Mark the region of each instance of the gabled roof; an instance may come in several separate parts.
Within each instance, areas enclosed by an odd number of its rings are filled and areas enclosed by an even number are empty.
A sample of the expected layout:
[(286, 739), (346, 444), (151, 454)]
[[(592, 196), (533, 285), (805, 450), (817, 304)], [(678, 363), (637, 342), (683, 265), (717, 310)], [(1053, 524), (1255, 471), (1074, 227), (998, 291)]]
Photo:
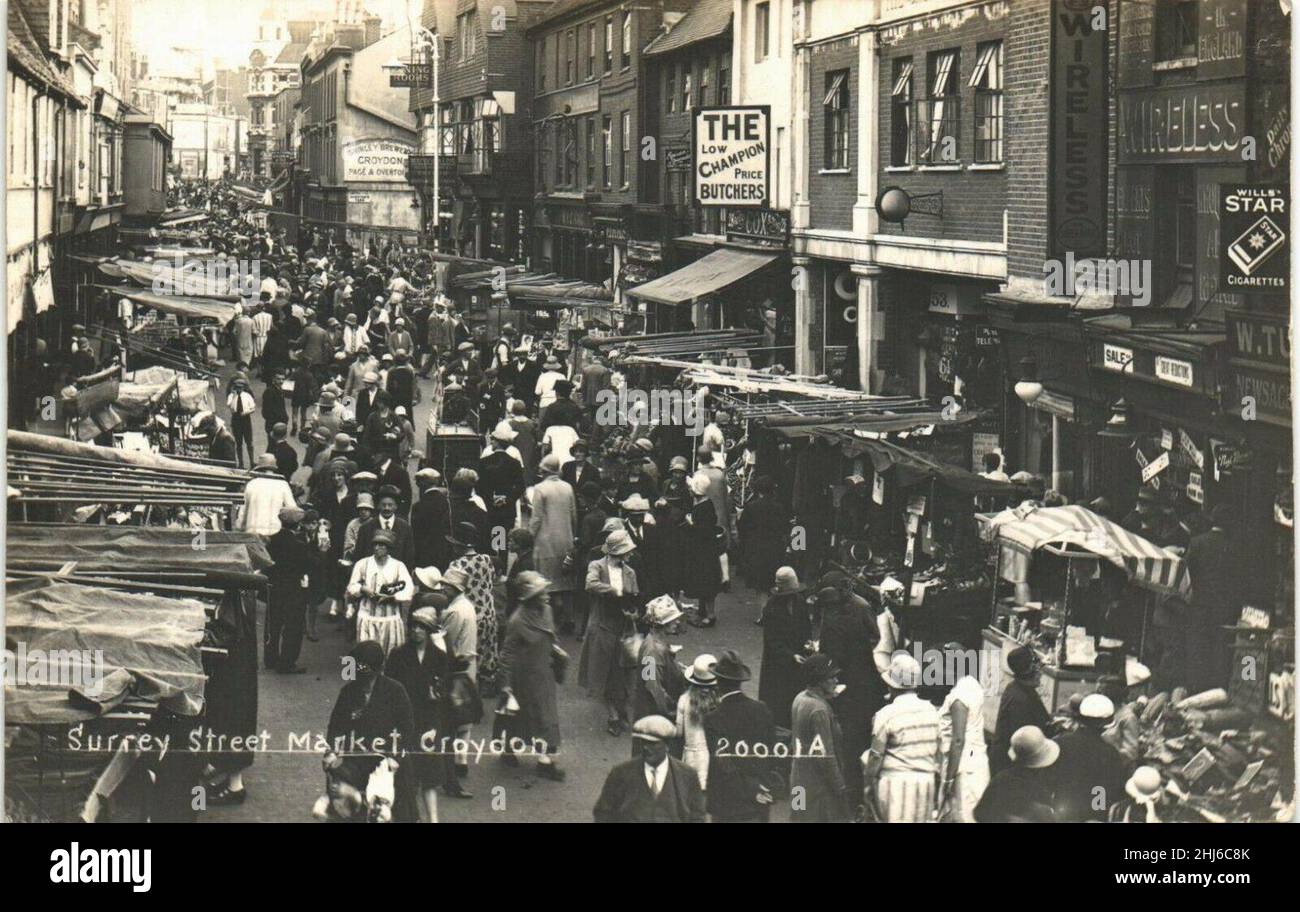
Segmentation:
[(53, 67), (43, 53), (28, 20), (16, 2), (10, 2), (8, 6), (7, 50), (10, 67), (20, 70), (27, 76), (43, 84), (48, 88), (63, 95), (72, 100), (79, 100), (74, 90)]
[(732, 0), (697, 0), (694, 6), (670, 30), (651, 41), (644, 51), (646, 55), (664, 54), (724, 34), (731, 25), (732, 13)]

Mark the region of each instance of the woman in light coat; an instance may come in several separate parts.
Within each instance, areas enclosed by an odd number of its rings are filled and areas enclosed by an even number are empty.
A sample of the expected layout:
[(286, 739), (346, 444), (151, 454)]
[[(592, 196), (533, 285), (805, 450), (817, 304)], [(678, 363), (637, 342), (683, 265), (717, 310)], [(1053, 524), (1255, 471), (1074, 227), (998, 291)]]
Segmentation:
[(590, 612), (579, 664), (578, 680), (591, 697), (603, 700), (607, 713), (607, 731), (614, 736), (622, 735), (627, 729), (627, 681), (622, 645), (623, 638), (632, 632), (638, 606), (639, 583), (636, 574), (625, 560), (635, 548), (627, 532), (620, 530), (610, 534), (603, 547), (603, 556), (588, 563), (584, 587), (590, 599)]
[(550, 592), (560, 596), (555, 612), (563, 628), (569, 624), (569, 599), (574, 586), (572, 569), (570, 565), (578, 530), (578, 518), (576, 500), (572, 487), (559, 477), (560, 467), (559, 459), (552, 454), (542, 458), (540, 468), (542, 479), (533, 487), (529, 529), (534, 537), (534, 559), (538, 572), (550, 581)]

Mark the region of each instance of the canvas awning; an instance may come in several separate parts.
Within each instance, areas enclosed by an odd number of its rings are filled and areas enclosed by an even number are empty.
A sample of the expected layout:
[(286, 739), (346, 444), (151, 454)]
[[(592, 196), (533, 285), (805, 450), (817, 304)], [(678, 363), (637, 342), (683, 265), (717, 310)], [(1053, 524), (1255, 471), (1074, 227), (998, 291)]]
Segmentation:
[(745, 278), (776, 261), (780, 254), (726, 248), (715, 251), (669, 274), (626, 291), (627, 295), (664, 304), (678, 304), (690, 302), (699, 297), (719, 291)]
[(21, 654), (15, 652), (15, 665), (22, 665), (23, 680), (5, 688), (6, 724), (65, 724), (98, 716), (130, 697), (158, 703), (183, 716), (196, 716), (203, 710), (205, 679), (200, 653), (206, 622), (205, 604), (197, 600), (169, 598), (64, 582), (30, 580), (19, 583), (9, 581), (6, 603), (6, 635), (25, 647)]
[(1002, 577), (1012, 582), (1024, 582), (1033, 553), (1044, 546), (1068, 546), (1101, 558), (1124, 570), (1133, 583), (1145, 588), (1169, 594), (1188, 596), (1191, 587), (1186, 565), (1180, 556), (1129, 531), (1082, 506), (1071, 505), (1062, 507), (1038, 508), (1022, 517), (1010, 509), (986, 520), (992, 535), (1002, 546)]
[(213, 319), (223, 326), (234, 318), (234, 305), (230, 302), (213, 298), (166, 295), (158, 295), (142, 290), (122, 289), (120, 294), (135, 303), (155, 308), (158, 310), (188, 317)]

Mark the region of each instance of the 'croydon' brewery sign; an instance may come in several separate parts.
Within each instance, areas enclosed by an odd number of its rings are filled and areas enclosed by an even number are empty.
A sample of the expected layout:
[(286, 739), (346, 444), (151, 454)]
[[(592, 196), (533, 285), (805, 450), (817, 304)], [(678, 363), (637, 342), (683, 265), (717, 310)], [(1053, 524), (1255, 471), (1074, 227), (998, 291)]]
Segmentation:
[(413, 144), (402, 140), (388, 139), (364, 139), (345, 144), (343, 148), (344, 181), (406, 182), (406, 162), (413, 150)]
[(694, 194), (697, 205), (713, 207), (767, 207), (770, 148), (770, 106), (711, 106), (696, 109), (693, 122), (694, 178)]

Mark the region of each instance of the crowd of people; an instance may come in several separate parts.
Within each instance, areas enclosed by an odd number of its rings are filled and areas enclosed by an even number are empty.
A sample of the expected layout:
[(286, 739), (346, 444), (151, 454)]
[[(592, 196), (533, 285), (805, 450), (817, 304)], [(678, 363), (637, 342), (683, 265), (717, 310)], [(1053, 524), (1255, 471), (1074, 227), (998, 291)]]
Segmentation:
[[(1012, 652), (992, 742), (985, 742), (985, 686), (972, 674), (953, 681), (940, 703), (918, 693), (922, 676), (893, 611), (901, 593), (886, 585), (880, 607), (865, 599), (845, 572), (794, 559), (788, 548), (791, 517), (771, 477), (751, 478), (749, 500), (737, 511), (728, 483), (727, 414), (719, 410), (697, 439), (651, 427), (604, 426), (598, 418), (601, 393), (624, 382), (615, 365), (557, 339), (526, 337), (506, 322), (494, 339), (446, 290), (432, 257), (391, 244), (358, 249), (315, 231), (289, 245), (283, 233), (253, 224), (228, 187), (198, 183), (180, 188), (181, 200), (211, 213), (202, 240), (220, 253), (257, 260), (262, 282), (216, 338), (185, 328), (175, 344), (191, 358), (231, 365), (222, 400), (229, 418), (204, 414), (193, 429), (215, 459), (252, 469), (236, 528), (265, 537), (272, 562), (263, 641), (266, 668), (299, 675), (303, 639), (319, 640), (323, 624), (339, 625), (349, 638), (345, 681), (329, 719), (325, 793), (315, 809), (324, 819), (438, 820), (437, 795), (473, 799), (468, 738), (489, 723), (504, 764), (532, 763), (541, 778), (565, 781), (558, 699), (565, 683), (585, 691), (611, 738), (632, 734), (633, 756), (610, 772), (592, 813), (597, 821), (761, 822), (786, 802), (795, 821), (1153, 820), (1162, 814), (1159, 775), (1139, 766), (1124, 723), (1133, 712), (1120, 693), (1089, 695), (1065, 718), (1052, 718), (1034, 688), (1032, 654)], [(763, 646), (755, 697), (744, 692), (755, 675), (734, 648), (681, 661), (672, 640), (684, 625), (715, 627), (719, 594), (743, 583), (760, 596)], [(429, 409), (428, 424), (462, 427), (480, 438), (479, 458), (443, 475), (416, 439), (416, 408)], [(211, 804), (243, 802), (247, 791), (238, 773), (212, 785)], [(260, 414), (267, 446), (258, 454), (253, 427)]]

